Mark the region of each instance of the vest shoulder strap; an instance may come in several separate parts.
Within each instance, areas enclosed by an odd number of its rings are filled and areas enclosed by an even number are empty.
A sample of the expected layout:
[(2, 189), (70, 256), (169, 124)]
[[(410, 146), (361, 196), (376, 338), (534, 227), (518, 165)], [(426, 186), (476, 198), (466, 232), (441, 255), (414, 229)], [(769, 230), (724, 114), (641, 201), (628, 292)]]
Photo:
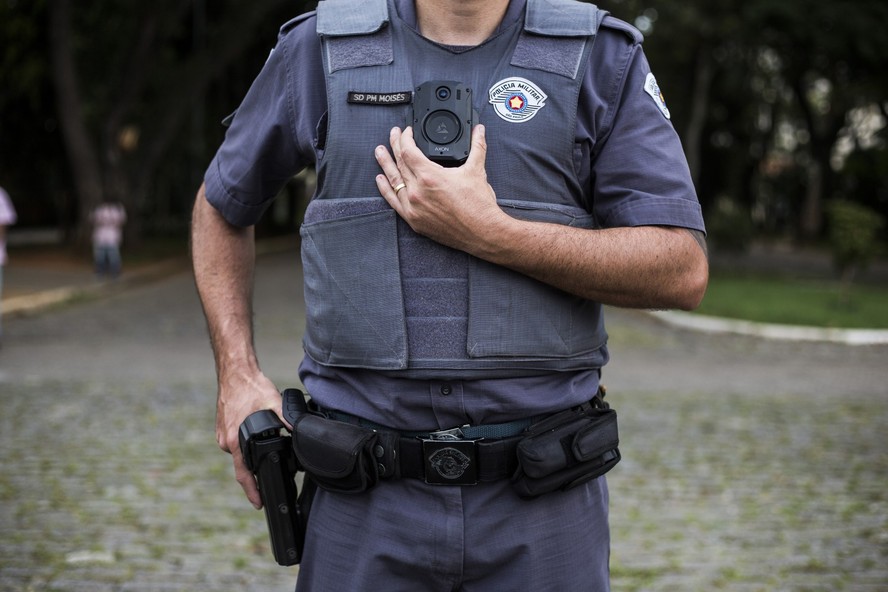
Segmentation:
[[(572, 0), (527, 0), (525, 30), (532, 33), (550, 36), (594, 36), (607, 13), (592, 4)], [(317, 9), (318, 22), (317, 29), (319, 35), (328, 36), (366, 35), (378, 32), (389, 20), (387, 0), (363, 0), (358, 7), (354, 0), (320, 0)], [(302, 15), (284, 26), (294, 24), (306, 16)]]
[(599, 9), (594, 5), (573, 0), (527, 0), (525, 26), (514, 52), (511, 63), (515, 66), (545, 71), (560, 75), (573, 80), (579, 75), (588, 56), (588, 51), (600, 25), (607, 13)]
[(389, 17), (387, 0), (363, 0), (359, 2), (352, 0), (322, 0), (317, 6), (317, 31), (320, 36), (336, 37), (341, 36), (370, 35), (377, 32), (389, 22)]
[[(527, 0), (525, 27), (512, 61), (513, 65), (552, 72), (574, 79), (579, 73), (588, 40), (594, 37), (607, 13), (594, 5), (573, 0)], [(317, 6), (317, 34), (327, 39), (326, 66), (328, 72), (354, 67), (389, 64), (393, 61), (393, 53), (387, 0), (362, 0), (359, 8), (356, 0), (322, 0)]]
[(343, 69), (390, 64), (393, 60), (393, 48), (387, 0), (322, 0), (317, 6), (317, 33), (325, 44), (324, 58), (326, 71), (330, 73)]
[(593, 4), (579, 2), (575, 0), (527, 0), (525, 27), (525, 31), (539, 35), (567, 37), (587, 37), (595, 35), (599, 26), (607, 13), (599, 9)]

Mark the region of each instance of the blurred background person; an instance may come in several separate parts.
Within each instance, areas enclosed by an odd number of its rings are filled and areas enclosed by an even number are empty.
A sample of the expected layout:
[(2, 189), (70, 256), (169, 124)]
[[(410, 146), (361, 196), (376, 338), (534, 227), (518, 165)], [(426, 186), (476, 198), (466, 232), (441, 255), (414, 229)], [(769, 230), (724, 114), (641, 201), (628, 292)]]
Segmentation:
[[(7, 258), (6, 245), (6, 231), (7, 227), (12, 225), (16, 222), (17, 216), (8, 193), (0, 186), (0, 302), (2, 302), (3, 276), (3, 270), (5, 266)], [(2, 340), (2, 324), (0, 324), (0, 340)], [(2, 304), (0, 304), (0, 316), (2, 316)]]
[(126, 213), (122, 204), (112, 201), (105, 201), (94, 210), (91, 216), (93, 227), (92, 241), (96, 275), (101, 278), (106, 277), (115, 279), (119, 276), (122, 262), (120, 251), (120, 246), (122, 242), (124, 224), (126, 223)]

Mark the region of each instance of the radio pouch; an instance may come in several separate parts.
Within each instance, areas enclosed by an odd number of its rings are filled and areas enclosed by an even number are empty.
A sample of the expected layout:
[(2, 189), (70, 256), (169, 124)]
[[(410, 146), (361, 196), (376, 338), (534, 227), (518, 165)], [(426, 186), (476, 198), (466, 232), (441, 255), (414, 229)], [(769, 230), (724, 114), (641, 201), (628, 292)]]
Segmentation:
[(567, 490), (605, 474), (618, 463), (621, 457), (618, 447), (619, 443), (616, 412), (597, 397), (591, 403), (560, 412), (528, 427), (524, 433), (524, 438), (517, 444), (518, 468), (511, 480), (514, 490), (522, 497), (531, 498), (556, 490)]
[(299, 416), (293, 431), (293, 448), (300, 464), (318, 486), (326, 490), (341, 493), (361, 493), (376, 485), (380, 478), (392, 476), (385, 472), (396, 463), (387, 461), (387, 456), (393, 456), (396, 445), (397, 434), (377, 431), (363, 427), (329, 419), (311, 412)]

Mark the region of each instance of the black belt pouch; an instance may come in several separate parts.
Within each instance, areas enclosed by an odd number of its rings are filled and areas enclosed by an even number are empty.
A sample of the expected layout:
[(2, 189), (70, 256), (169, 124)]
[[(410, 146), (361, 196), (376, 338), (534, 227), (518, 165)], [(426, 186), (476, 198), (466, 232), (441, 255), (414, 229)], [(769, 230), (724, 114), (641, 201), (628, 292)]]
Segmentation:
[(396, 447), (397, 434), (382, 432), (333, 420), (311, 413), (299, 416), (293, 431), (293, 449), (300, 464), (318, 486), (329, 491), (341, 493), (361, 493), (376, 485), (381, 477), (389, 477), (393, 463), (390, 459)]
[(531, 498), (557, 490), (567, 490), (605, 474), (619, 462), (617, 416), (614, 410), (604, 406), (582, 405), (556, 414), (530, 426), (524, 431), (524, 438), (517, 444), (518, 468), (511, 480), (512, 486), (521, 497)]

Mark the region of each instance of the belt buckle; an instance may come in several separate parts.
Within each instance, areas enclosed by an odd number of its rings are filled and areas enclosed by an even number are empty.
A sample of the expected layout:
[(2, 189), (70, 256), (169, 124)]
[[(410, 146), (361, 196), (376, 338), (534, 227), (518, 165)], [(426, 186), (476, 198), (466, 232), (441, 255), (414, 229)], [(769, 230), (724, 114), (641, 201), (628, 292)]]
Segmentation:
[(430, 433), (427, 438), (422, 438), (423, 452), (425, 468), (425, 483), (435, 485), (474, 485), (478, 484), (477, 439), (465, 439), (461, 428), (456, 428)]

